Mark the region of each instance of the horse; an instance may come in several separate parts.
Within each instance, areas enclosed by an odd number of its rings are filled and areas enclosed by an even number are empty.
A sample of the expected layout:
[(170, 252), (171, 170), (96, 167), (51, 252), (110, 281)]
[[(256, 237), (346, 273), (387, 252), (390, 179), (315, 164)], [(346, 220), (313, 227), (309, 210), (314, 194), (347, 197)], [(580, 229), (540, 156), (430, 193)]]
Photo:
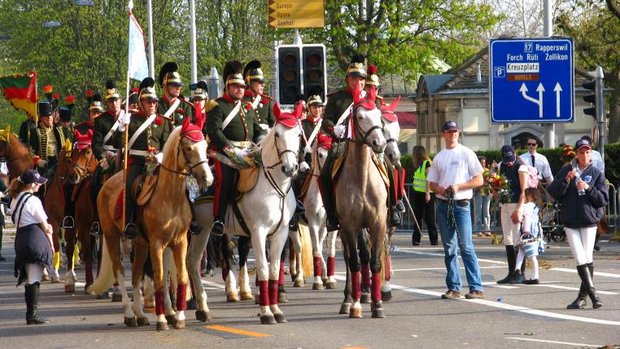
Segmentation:
[[(305, 214), (312, 243), (314, 277), (313, 282), (313, 290), (333, 289), (337, 287), (337, 282), (335, 276), (335, 258), (337, 231), (328, 232), (326, 228), (326, 214), (319, 188), (320, 174), (322, 170), (330, 148), (331, 148), (331, 139), (329, 136), (319, 133), (312, 147), (312, 158), (311, 175), (307, 181), (307, 187), (304, 198)], [(327, 239), (327, 244), (328, 258), (326, 263), (322, 253), (324, 241)]]
[(105, 241), (99, 276), (87, 291), (92, 294), (98, 294), (108, 289), (116, 279), (120, 286), (124, 308), (124, 323), (130, 327), (149, 324), (143, 309), (142, 296), (140, 288), (142, 282), (144, 265), (149, 253), (154, 274), (156, 325), (157, 330), (168, 330), (169, 326), (164, 313), (164, 284), (163, 252), (167, 246), (172, 250), (177, 271), (177, 311), (174, 317), (174, 327), (178, 329), (185, 327), (185, 320), (187, 273), (186, 266), (187, 234), (192, 218), (191, 208), (186, 192), (186, 176), (193, 175), (201, 189), (212, 185), (213, 176), (207, 163), (207, 145), (201, 130), (203, 126), (190, 124), (187, 117), (183, 124), (172, 131), (163, 148), (163, 157), (157, 181), (150, 198), (141, 208), (139, 219), (142, 234), (133, 240), (134, 260), (132, 266), (133, 305), (130, 303), (125, 285), (124, 271), (120, 258), (120, 237), (124, 228), (123, 223), (117, 213), (117, 202), (122, 198), (123, 184), (123, 174), (119, 172), (105, 182), (98, 196), (97, 202), (100, 221)]
[(335, 182), (335, 206), (341, 225), (339, 232), (342, 240), (344, 260), (347, 267), (347, 281), (344, 292), (345, 297), (341, 306), (341, 313), (348, 313), (351, 318), (362, 318), (360, 274), (360, 262), (358, 250), (358, 238), (364, 228), (369, 236), (370, 268), (372, 273), (371, 308), (373, 318), (384, 318), (385, 314), (382, 304), (381, 286), (381, 260), (384, 254), (384, 243), (387, 227), (387, 190), (381, 163), (376, 154), (382, 153), (386, 146), (386, 140), (382, 130), (380, 110), (375, 105), (376, 90), (371, 89), (365, 98), (360, 98), (360, 93), (356, 93), (353, 112), (348, 118), (351, 137), (345, 144), (346, 149), (340, 170)]
[(19, 176), (27, 170), (32, 168), (32, 158), (28, 149), (19, 139), (17, 135), (10, 132), (10, 128), (8, 125), (4, 130), (0, 130), (0, 158), (6, 160), (9, 173), (9, 181)]
[[(293, 114), (277, 114), (277, 122), (259, 144), (262, 164), (259, 169), (256, 185), (237, 201), (237, 205), (248, 231), (243, 228), (232, 206), (227, 209), (225, 233), (229, 235), (235, 234), (250, 237), (256, 260), (259, 289), (260, 318), (261, 324), (273, 324), (286, 322), (285, 316), (278, 306), (278, 282), (280, 275), (280, 260), (282, 251), (288, 236), (288, 223), (295, 211), (296, 201), (293, 191), (291, 190), (292, 180), (299, 168), (297, 156), (300, 145), (301, 128), (299, 124), (299, 117), (302, 111), (300, 103)], [(202, 230), (200, 234), (192, 237), (188, 254), (188, 267), (198, 308), (196, 315), (199, 320), (205, 321), (210, 318), (206, 294), (200, 281), (199, 268), (200, 257), (205, 249), (213, 219), (212, 203), (205, 200), (195, 202), (194, 213)], [(230, 282), (235, 276), (229, 270), (226, 280), (227, 292), (231, 290)], [(267, 259), (266, 247), (268, 239), (270, 250), (268, 263)], [(241, 282), (242, 287), (250, 287), (247, 279)]]
[(76, 130), (75, 134), (76, 142), (72, 148), (70, 156), (64, 158), (69, 169), (65, 179), (74, 186), (71, 198), (66, 198), (74, 201), (75, 209), (74, 214), (75, 228), (65, 228), (65, 233), (67, 264), (65, 278), (65, 293), (74, 293), (77, 279), (74, 269), (74, 253), (76, 240), (80, 242), (80, 256), (84, 264), (85, 272), (85, 291), (93, 281), (93, 261), (95, 260), (96, 244), (95, 238), (89, 234), (90, 227), (95, 218), (94, 208), (90, 195), (90, 177), (98, 167), (98, 161), (94, 155), (91, 145), (92, 139), (92, 131), (88, 130), (89, 134), (83, 135)]

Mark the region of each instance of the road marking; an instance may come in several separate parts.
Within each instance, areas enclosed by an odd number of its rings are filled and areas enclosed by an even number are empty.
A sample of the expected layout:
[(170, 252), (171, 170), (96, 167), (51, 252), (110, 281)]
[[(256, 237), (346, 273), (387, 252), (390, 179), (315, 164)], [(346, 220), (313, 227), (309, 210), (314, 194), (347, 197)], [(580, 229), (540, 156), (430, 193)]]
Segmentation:
[[(444, 253), (438, 253), (424, 252), (415, 250), (411, 250), (411, 248), (401, 248), (397, 251), (407, 253), (421, 255), (437, 257), (444, 257)], [(503, 261), (499, 261), (490, 259), (477, 258), (479, 262), (483, 262), (495, 264), (506, 265), (507, 263)], [(461, 259), (460, 255), (458, 258)]]
[(261, 333), (250, 331), (235, 328), (218, 325), (206, 325), (205, 328), (207, 329), (224, 332), (252, 337), (270, 337), (273, 335), (269, 334)]
[[(575, 291), (579, 291), (579, 288), (574, 287), (570, 287), (552, 284), (546, 282), (540, 284), (534, 285), (530, 285), (528, 286), (545, 287), (559, 289)], [(599, 289), (595, 290), (598, 294), (613, 295), (618, 295), (618, 293), (617, 292), (607, 291), (603, 291)]]
[(500, 284), (497, 284), (497, 282), (483, 282), (482, 284), (486, 287), (490, 287), (506, 289), (517, 289), (520, 287), (516, 286)]
[[(433, 271), (437, 270), (440, 271), (444, 271), (447, 269), (444, 267), (429, 267), (427, 268), (417, 268), (397, 269), (392, 269), (393, 272), (399, 272), (418, 271)], [(480, 269), (499, 269), (504, 267), (502, 266), (487, 266), (483, 267), (480, 267)], [(345, 273), (344, 271), (343, 274)]]
[[(616, 278), (620, 278), (620, 274), (618, 274), (603, 272), (595, 271), (593, 276), (607, 277)], [(572, 273), (577, 273), (576, 269), (566, 268), (551, 268), (548, 270), (565, 272)]]
[(201, 278), (201, 279), (203, 286), (205, 285), (212, 288), (219, 289), (225, 289), (225, 285), (210, 281), (204, 280), (206, 279)]
[(506, 337), (506, 339), (510, 339), (524, 341), (528, 341), (544, 343), (567, 345), (575, 347), (593, 347), (597, 348), (602, 347), (602, 345), (594, 344), (577, 343), (546, 340), (529, 338), (515, 337)]

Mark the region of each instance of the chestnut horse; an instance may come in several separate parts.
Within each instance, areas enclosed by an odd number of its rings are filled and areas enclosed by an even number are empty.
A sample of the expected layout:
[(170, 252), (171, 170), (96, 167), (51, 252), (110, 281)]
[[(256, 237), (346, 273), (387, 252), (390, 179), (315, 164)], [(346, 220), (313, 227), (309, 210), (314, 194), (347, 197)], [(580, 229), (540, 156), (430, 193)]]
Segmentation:
[(9, 125), (6, 128), (0, 131), (0, 158), (6, 160), (9, 173), (9, 180), (16, 178), (27, 170), (32, 168), (32, 159), (28, 148), (21, 142), (16, 134), (10, 132)]
[[(237, 203), (250, 234), (252, 246), (256, 260), (259, 289), (260, 319), (262, 324), (272, 324), (286, 322), (284, 315), (278, 306), (278, 282), (280, 275), (280, 264), (281, 254), (289, 233), (288, 223), (294, 213), (296, 205), (295, 195), (291, 189), (292, 179), (298, 171), (297, 153), (300, 148), (301, 129), (298, 118), (302, 111), (300, 103), (294, 114), (285, 114), (277, 115), (278, 121), (259, 145), (262, 165), (259, 169), (256, 185), (249, 191), (245, 193)], [(205, 201), (195, 202), (194, 209), (197, 220), (202, 229), (200, 234), (192, 237), (188, 254), (188, 266), (198, 306), (197, 317), (205, 322), (209, 317), (206, 294), (201, 284), (198, 268), (200, 259), (208, 240), (213, 220), (212, 202)], [(236, 214), (230, 206), (227, 211), (225, 232), (229, 235), (240, 235), (245, 234)], [(230, 280), (235, 277), (230, 271), (226, 283), (227, 291), (230, 290)], [(267, 261), (266, 247), (269, 241), (269, 261)], [(241, 282), (243, 288), (246, 282)]]
[(130, 302), (125, 285), (124, 271), (120, 257), (120, 240), (124, 225), (117, 213), (117, 203), (124, 187), (122, 173), (117, 173), (104, 183), (97, 200), (98, 210), (105, 241), (99, 276), (87, 291), (93, 294), (98, 294), (108, 289), (116, 279), (120, 286), (124, 307), (124, 317), (126, 326), (147, 325), (148, 321), (144, 313), (141, 287), (143, 276), (143, 268), (149, 252), (154, 273), (155, 295), (155, 310), (157, 318), (157, 330), (165, 330), (169, 328), (164, 312), (164, 277), (163, 255), (166, 247), (171, 248), (177, 271), (177, 311), (174, 318), (174, 328), (185, 328), (186, 290), (188, 278), (186, 268), (187, 234), (192, 218), (192, 213), (186, 190), (187, 176), (192, 175), (196, 178), (198, 185), (204, 189), (212, 184), (213, 176), (207, 163), (207, 145), (201, 131), (201, 125), (192, 125), (186, 117), (184, 124), (172, 131), (163, 148), (163, 162), (150, 200), (142, 206), (138, 221), (142, 234), (133, 240), (134, 260), (132, 266), (133, 306)]
[(381, 121), (381, 112), (375, 105), (376, 90), (372, 89), (365, 98), (355, 97), (354, 110), (347, 120), (351, 138), (347, 140), (344, 159), (335, 182), (335, 197), (336, 211), (341, 223), (340, 234), (342, 242), (344, 259), (347, 266), (347, 282), (344, 292), (345, 298), (341, 307), (341, 313), (348, 313), (351, 318), (362, 318), (360, 274), (360, 259), (358, 251), (359, 234), (363, 234), (363, 229), (367, 230), (370, 255), (370, 267), (372, 274), (371, 309), (373, 318), (386, 317), (382, 306), (381, 283), (381, 260), (384, 254), (384, 244), (387, 226), (387, 190), (381, 168), (382, 164), (376, 154), (383, 152), (386, 142)]

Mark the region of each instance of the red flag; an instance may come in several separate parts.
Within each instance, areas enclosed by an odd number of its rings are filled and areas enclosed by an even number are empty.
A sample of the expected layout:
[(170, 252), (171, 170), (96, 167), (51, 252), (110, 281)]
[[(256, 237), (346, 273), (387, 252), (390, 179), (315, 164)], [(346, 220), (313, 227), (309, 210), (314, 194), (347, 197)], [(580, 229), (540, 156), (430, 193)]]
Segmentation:
[(38, 98), (36, 90), (36, 73), (34, 72), (27, 73), (29, 74), (0, 77), (0, 87), (4, 95), (11, 104), (17, 109), (25, 111), (33, 117), (37, 118), (37, 102)]

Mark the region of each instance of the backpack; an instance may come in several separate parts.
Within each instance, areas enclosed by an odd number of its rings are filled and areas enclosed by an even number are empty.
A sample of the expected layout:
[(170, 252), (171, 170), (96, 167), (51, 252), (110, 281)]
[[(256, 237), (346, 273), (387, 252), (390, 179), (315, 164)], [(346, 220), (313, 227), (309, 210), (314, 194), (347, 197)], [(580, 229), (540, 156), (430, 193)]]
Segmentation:
[(530, 188), (537, 188), (539, 184), (538, 170), (535, 167), (525, 164), (519, 156), (519, 160), (521, 165), (526, 166), (528, 174), (527, 183), (527, 187)]

